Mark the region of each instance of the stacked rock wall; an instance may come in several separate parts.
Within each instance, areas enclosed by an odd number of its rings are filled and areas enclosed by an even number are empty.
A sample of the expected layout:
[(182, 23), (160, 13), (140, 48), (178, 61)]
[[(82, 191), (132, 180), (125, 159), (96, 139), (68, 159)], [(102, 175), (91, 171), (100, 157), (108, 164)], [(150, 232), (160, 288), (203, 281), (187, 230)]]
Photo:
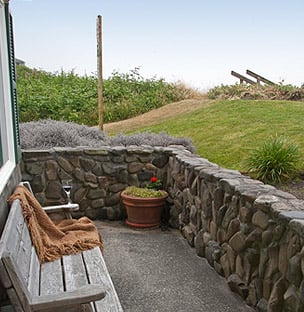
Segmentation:
[(185, 153), (178, 153), (170, 159), (170, 178), (167, 185), (175, 204), (175, 213), (179, 218), (178, 223), (183, 234), (191, 246), (195, 247), (198, 255), (206, 258), (209, 263), (220, 274), (225, 276), (231, 289), (236, 292), (246, 300), (249, 305), (256, 307), (258, 311), (304, 311), (304, 214), (304, 202), (287, 193), (278, 190), (271, 186), (249, 178), (236, 171), (224, 169), (197, 156)]
[(35, 151), (27, 150), (22, 152), (22, 179), (29, 181), (37, 199), (44, 206), (66, 202), (66, 197), (62, 187), (61, 181), (65, 179), (72, 179), (73, 182), (71, 196), (73, 202), (79, 203), (80, 209), (77, 217), (85, 215), (93, 219), (102, 218), (112, 220), (122, 219), (125, 218), (125, 210), (120, 201), (120, 193), (129, 185), (144, 186), (152, 176), (156, 176), (166, 181), (167, 170), (168, 155), (162, 152), (162, 148), (140, 147), (128, 147), (130, 148), (118, 147), (93, 149), (85, 148), (74, 148), (70, 149), (56, 148), (48, 150)]
[(120, 200), (120, 192), (128, 185), (145, 185), (153, 175), (164, 180), (164, 185), (169, 194), (168, 207), (170, 225), (180, 230), (191, 246), (195, 248), (198, 255), (204, 257), (215, 270), (226, 278), (230, 287), (259, 311), (304, 311), (304, 202), (287, 193), (278, 190), (273, 187), (247, 177), (236, 171), (224, 169), (179, 147), (158, 148), (146, 147), (106, 147), (102, 149), (54, 149), (47, 151), (24, 151), (22, 167), (23, 178), (30, 181), (38, 199), (45, 205), (64, 200), (60, 183), (61, 179), (69, 177), (73, 179), (72, 199), (80, 204), (80, 214), (93, 218), (125, 219), (125, 212)]

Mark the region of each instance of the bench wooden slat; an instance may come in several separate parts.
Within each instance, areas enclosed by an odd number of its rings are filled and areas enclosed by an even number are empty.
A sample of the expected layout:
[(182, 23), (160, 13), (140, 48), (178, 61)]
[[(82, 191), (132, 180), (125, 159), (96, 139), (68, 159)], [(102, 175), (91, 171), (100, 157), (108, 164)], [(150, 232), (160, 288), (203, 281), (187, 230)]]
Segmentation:
[(40, 263), (34, 247), (35, 246), (32, 246), (31, 261), (31, 263), (29, 273), (29, 277), (28, 288), (31, 294), (38, 296), (40, 292), (40, 284), (36, 282), (39, 281), (40, 277)]
[[(83, 285), (89, 284), (85, 266), (83, 260), (82, 254), (77, 254), (73, 255), (65, 256), (62, 257), (63, 269), (65, 280), (65, 284), (66, 290), (74, 290), (78, 288)], [(82, 307), (83, 312), (91, 311), (95, 311), (95, 307), (93, 303), (88, 304), (84, 305)]]
[(65, 285), (67, 290), (73, 290), (78, 288), (82, 285), (84, 285), (88, 284), (88, 280), (85, 267), (83, 261), (82, 255), (81, 254), (77, 254), (75, 255), (63, 256), (62, 261), (63, 259), (63, 267), (65, 279)]
[(19, 247), (19, 243), (21, 239), (22, 235), (23, 228), (25, 224), (21, 209), (18, 209), (18, 205), (20, 205), (20, 204), (19, 200), (13, 202), (13, 204), (11, 208), (12, 212), (12, 215), (9, 221), (10, 222), (5, 225), (3, 232), (2, 241), (3, 248), (2, 252), (7, 250), (9, 249), (12, 254), (16, 254), (18, 251)]
[[(17, 206), (21, 204), (18, 200), (13, 202), (10, 213), (11, 217), (7, 221), (4, 228), (0, 244), (0, 259), (2, 254), (9, 252), (13, 254), (16, 253), (19, 247), (19, 242), (21, 238), (24, 221), (23, 216), (20, 209), (17, 209)], [(2, 283), (5, 288), (9, 288), (12, 286), (11, 281), (3, 265), (2, 261), (0, 261), (0, 275)]]
[(112, 281), (103, 258), (100, 248), (96, 247), (92, 249), (83, 252), (83, 256), (85, 261), (87, 272), (90, 283), (102, 283), (107, 293), (106, 297), (102, 300), (94, 303), (98, 311), (117, 312), (121, 312), (123, 311)]
[(16, 311), (24, 311), (22, 307), (22, 303), (20, 302), (19, 297), (16, 292), (17, 290), (13, 288), (12, 279), (5, 265), (4, 260), (4, 255), (17, 253), (19, 247), (19, 243), (21, 239), (24, 223), (24, 219), (20, 209), (17, 208), (20, 206), (20, 202), (17, 200), (13, 202), (11, 209), (9, 213), (10, 217), (7, 221), (4, 228), (0, 243), (0, 276), (2, 284), (7, 290), (7, 294), (10, 300), (13, 304)]
[(32, 250), (33, 252), (31, 238), (29, 232), (25, 223), (23, 227), (21, 237), (19, 243), (19, 247), (17, 253), (13, 253), (12, 256), (15, 260), (16, 264), (19, 268), (22, 275), (26, 283), (26, 285), (28, 285), (29, 273), (30, 269), (30, 265)]
[(54, 261), (45, 263), (41, 266), (40, 283), (40, 295), (49, 295), (59, 293), (64, 291), (64, 283), (62, 273), (61, 259), (59, 259)]

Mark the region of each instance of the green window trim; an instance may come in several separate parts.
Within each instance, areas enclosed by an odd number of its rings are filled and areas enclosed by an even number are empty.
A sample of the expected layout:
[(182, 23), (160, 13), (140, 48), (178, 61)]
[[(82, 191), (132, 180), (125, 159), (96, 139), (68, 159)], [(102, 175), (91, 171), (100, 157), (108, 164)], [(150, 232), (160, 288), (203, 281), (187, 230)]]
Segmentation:
[(7, 40), (9, 60), (9, 68), (11, 80), (10, 82), (11, 90), (12, 115), (13, 124), (14, 128), (14, 143), (15, 155), (16, 163), (20, 161), (21, 157), (20, 135), (19, 130), (19, 120), (18, 113), (17, 98), (16, 75), (15, 57), (14, 48), (13, 22), (12, 16), (9, 11), (9, 4), (5, 2), (6, 31), (7, 29)]

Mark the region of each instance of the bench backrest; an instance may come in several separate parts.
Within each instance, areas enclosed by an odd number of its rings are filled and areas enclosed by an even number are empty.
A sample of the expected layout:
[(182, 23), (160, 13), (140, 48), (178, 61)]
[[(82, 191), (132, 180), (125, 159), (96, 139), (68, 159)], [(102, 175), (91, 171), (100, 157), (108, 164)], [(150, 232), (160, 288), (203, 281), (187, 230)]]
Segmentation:
[(28, 229), (23, 217), (21, 205), (19, 200), (15, 200), (11, 206), (7, 221), (0, 242), (0, 278), (5, 288), (6, 288), (11, 301), (14, 300), (13, 306), (22, 306), (25, 311), (31, 311), (29, 304), (31, 296), (30, 294), (38, 294), (39, 290), (39, 276), (40, 264), (35, 249), (32, 244)]

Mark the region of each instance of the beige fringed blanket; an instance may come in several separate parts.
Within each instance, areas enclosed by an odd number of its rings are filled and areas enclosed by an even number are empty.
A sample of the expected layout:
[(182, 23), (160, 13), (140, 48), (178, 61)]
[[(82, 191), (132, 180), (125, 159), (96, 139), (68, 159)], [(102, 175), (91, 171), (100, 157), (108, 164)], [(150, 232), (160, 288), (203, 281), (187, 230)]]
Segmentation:
[(52, 261), (59, 258), (63, 255), (73, 254), (98, 246), (103, 250), (103, 244), (97, 228), (91, 220), (86, 217), (83, 217), (77, 220), (71, 219), (66, 219), (54, 222), (50, 219), (39, 203), (27, 188), (23, 186), (18, 186), (12, 195), (9, 199), (10, 206), (15, 199), (19, 199), (21, 203), (23, 214), (30, 232), (33, 244), (35, 246), (38, 257), (41, 263), (48, 261)]

